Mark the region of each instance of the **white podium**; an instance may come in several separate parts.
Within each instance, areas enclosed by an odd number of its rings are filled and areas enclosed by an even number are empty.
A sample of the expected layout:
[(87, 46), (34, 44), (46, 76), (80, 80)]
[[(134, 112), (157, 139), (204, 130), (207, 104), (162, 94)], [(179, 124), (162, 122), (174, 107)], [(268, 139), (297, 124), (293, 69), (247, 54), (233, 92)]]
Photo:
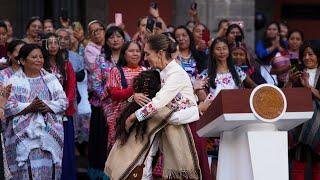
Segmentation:
[(268, 123), (257, 119), (250, 109), (249, 100), (250, 94), (252, 90), (222, 90), (211, 105), (208, 110), (201, 118), (198, 123), (198, 135), (204, 137), (220, 137), (220, 141), (218, 161), (217, 180), (289, 180), (288, 155), (287, 131), (297, 126), (311, 118), (313, 114), (311, 91), (305, 88), (292, 88), (283, 90), (287, 100), (287, 110), (280, 120), (272, 123)]

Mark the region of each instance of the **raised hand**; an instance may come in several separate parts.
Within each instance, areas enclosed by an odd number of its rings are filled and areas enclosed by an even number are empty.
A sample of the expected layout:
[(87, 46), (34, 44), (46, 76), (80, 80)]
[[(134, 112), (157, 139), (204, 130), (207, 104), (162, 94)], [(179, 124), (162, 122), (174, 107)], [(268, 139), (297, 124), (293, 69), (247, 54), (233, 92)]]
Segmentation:
[(161, 15), (159, 15), (159, 11), (157, 7), (157, 9), (155, 9), (151, 7), (149, 8), (149, 12), (153, 17), (157, 18)]

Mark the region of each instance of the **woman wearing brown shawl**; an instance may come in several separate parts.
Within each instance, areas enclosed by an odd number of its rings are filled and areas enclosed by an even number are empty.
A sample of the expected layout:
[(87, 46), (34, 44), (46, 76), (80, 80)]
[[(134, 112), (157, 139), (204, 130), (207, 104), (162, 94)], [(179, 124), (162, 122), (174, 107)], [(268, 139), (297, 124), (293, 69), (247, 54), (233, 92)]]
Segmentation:
[[(118, 140), (111, 151), (105, 166), (105, 173), (109, 175), (111, 179), (125, 179), (139, 168), (141, 164), (145, 164), (143, 171), (143, 179), (149, 179), (151, 175), (151, 165), (152, 157), (159, 147), (164, 155), (163, 179), (201, 179), (201, 175), (199, 163), (192, 136), (188, 123), (198, 120), (199, 114), (190, 79), (187, 74), (176, 61), (170, 57), (176, 50), (176, 44), (166, 36), (161, 34), (150, 37), (144, 49), (146, 58), (152, 67), (160, 70), (161, 88), (154, 98), (149, 102), (147, 97), (143, 94), (135, 98), (136, 103), (143, 106), (128, 117), (123, 125), (129, 132), (133, 132), (125, 143)], [(135, 139), (140, 137), (138, 132), (137, 136), (134, 130), (139, 123), (146, 124), (145, 132), (140, 141)]]

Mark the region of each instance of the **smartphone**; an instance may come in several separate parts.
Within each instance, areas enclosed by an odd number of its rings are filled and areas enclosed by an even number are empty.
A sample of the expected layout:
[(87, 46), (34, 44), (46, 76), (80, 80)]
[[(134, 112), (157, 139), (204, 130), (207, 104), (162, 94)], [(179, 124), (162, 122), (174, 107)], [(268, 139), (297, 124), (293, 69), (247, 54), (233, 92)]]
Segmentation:
[(197, 10), (197, 3), (195, 1), (193, 4), (192, 2), (190, 9), (193, 10)]
[(243, 39), (241, 35), (237, 35), (236, 37), (235, 35), (235, 40), (236, 44), (240, 44), (238, 43), (242, 42)]
[(154, 9), (158, 9), (158, 4), (155, 2), (151, 2), (150, 5), (150, 7)]
[(244, 65), (240, 66), (241, 70), (245, 72), (249, 69), (248, 65)]
[(122, 23), (122, 13), (115, 13), (115, 24), (116, 26), (120, 26)]
[(299, 62), (297, 58), (292, 58), (294, 59), (290, 59), (290, 62), (292, 66), (298, 64), (299, 64)]
[(299, 63), (299, 60), (295, 58), (291, 59), (290, 60), (292, 68), (291, 69), (295, 72), (299, 71), (303, 71), (303, 65)]
[(162, 29), (162, 23), (160, 22), (156, 22), (155, 26), (158, 28)]
[(203, 31), (202, 37), (202, 41), (203, 39), (208, 46), (208, 42), (210, 41), (210, 33), (208, 29), (206, 27)]
[(155, 21), (152, 17), (148, 17), (146, 26), (146, 30), (150, 32), (153, 32), (154, 27), (155, 23)]

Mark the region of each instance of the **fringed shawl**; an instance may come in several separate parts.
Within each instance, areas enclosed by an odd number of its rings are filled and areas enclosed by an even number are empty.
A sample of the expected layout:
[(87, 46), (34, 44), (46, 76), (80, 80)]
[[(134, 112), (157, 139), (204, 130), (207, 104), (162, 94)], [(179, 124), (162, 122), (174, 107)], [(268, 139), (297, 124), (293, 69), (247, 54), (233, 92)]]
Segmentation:
[(121, 145), (119, 140), (117, 140), (112, 149), (106, 162), (104, 171), (111, 179), (118, 180), (123, 180), (127, 179), (129, 174), (133, 171), (134, 168), (143, 163), (147, 153), (155, 138), (159, 138), (160, 149), (161, 149), (164, 156), (164, 170), (162, 175), (164, 179), (202, 179), (198, 158), (193, 139), (190, 129), (188, 125), (174, 125), (168, 124), (167, 120), (171, 113), (170, 109), (166, 107), (160, 109), (148, 122), (145, 134), (143, 140), (139, 138), (135, 139), (135, 130), (132, 131), (127, 141), (124, 145)]
[(32, 149), (40, 148), (51, 153), (54, 163), (60, 165), (62, 160), (63, 138), (64, 137), (62, 120), (63, 114), (68, 105), (68, 101), (61, 85), (56, 77), (42, 69), (41, 72), (41, 76), (49, 91), (51, 98), (50, 100), (42, 100), (54, 113), (48, 113), (44, 114), (40, 113), (31, 113), (24, 115), (17, 115), (30, 105), (33, 100), (30, 96), (32, 91), (31, 86), (26, 76), (22, 70), (17, 71), (9, 80), (6, 84), (12, 84), (12, 90), (5, 108), (5, 113), (6, 117), (12, 117), (13, 127), (7, 127), (9, 128), (13, 128), (13, 131), (17, 137), (16, 148), (18, 166), (23, 166), (28, 159), (29, 154)]

